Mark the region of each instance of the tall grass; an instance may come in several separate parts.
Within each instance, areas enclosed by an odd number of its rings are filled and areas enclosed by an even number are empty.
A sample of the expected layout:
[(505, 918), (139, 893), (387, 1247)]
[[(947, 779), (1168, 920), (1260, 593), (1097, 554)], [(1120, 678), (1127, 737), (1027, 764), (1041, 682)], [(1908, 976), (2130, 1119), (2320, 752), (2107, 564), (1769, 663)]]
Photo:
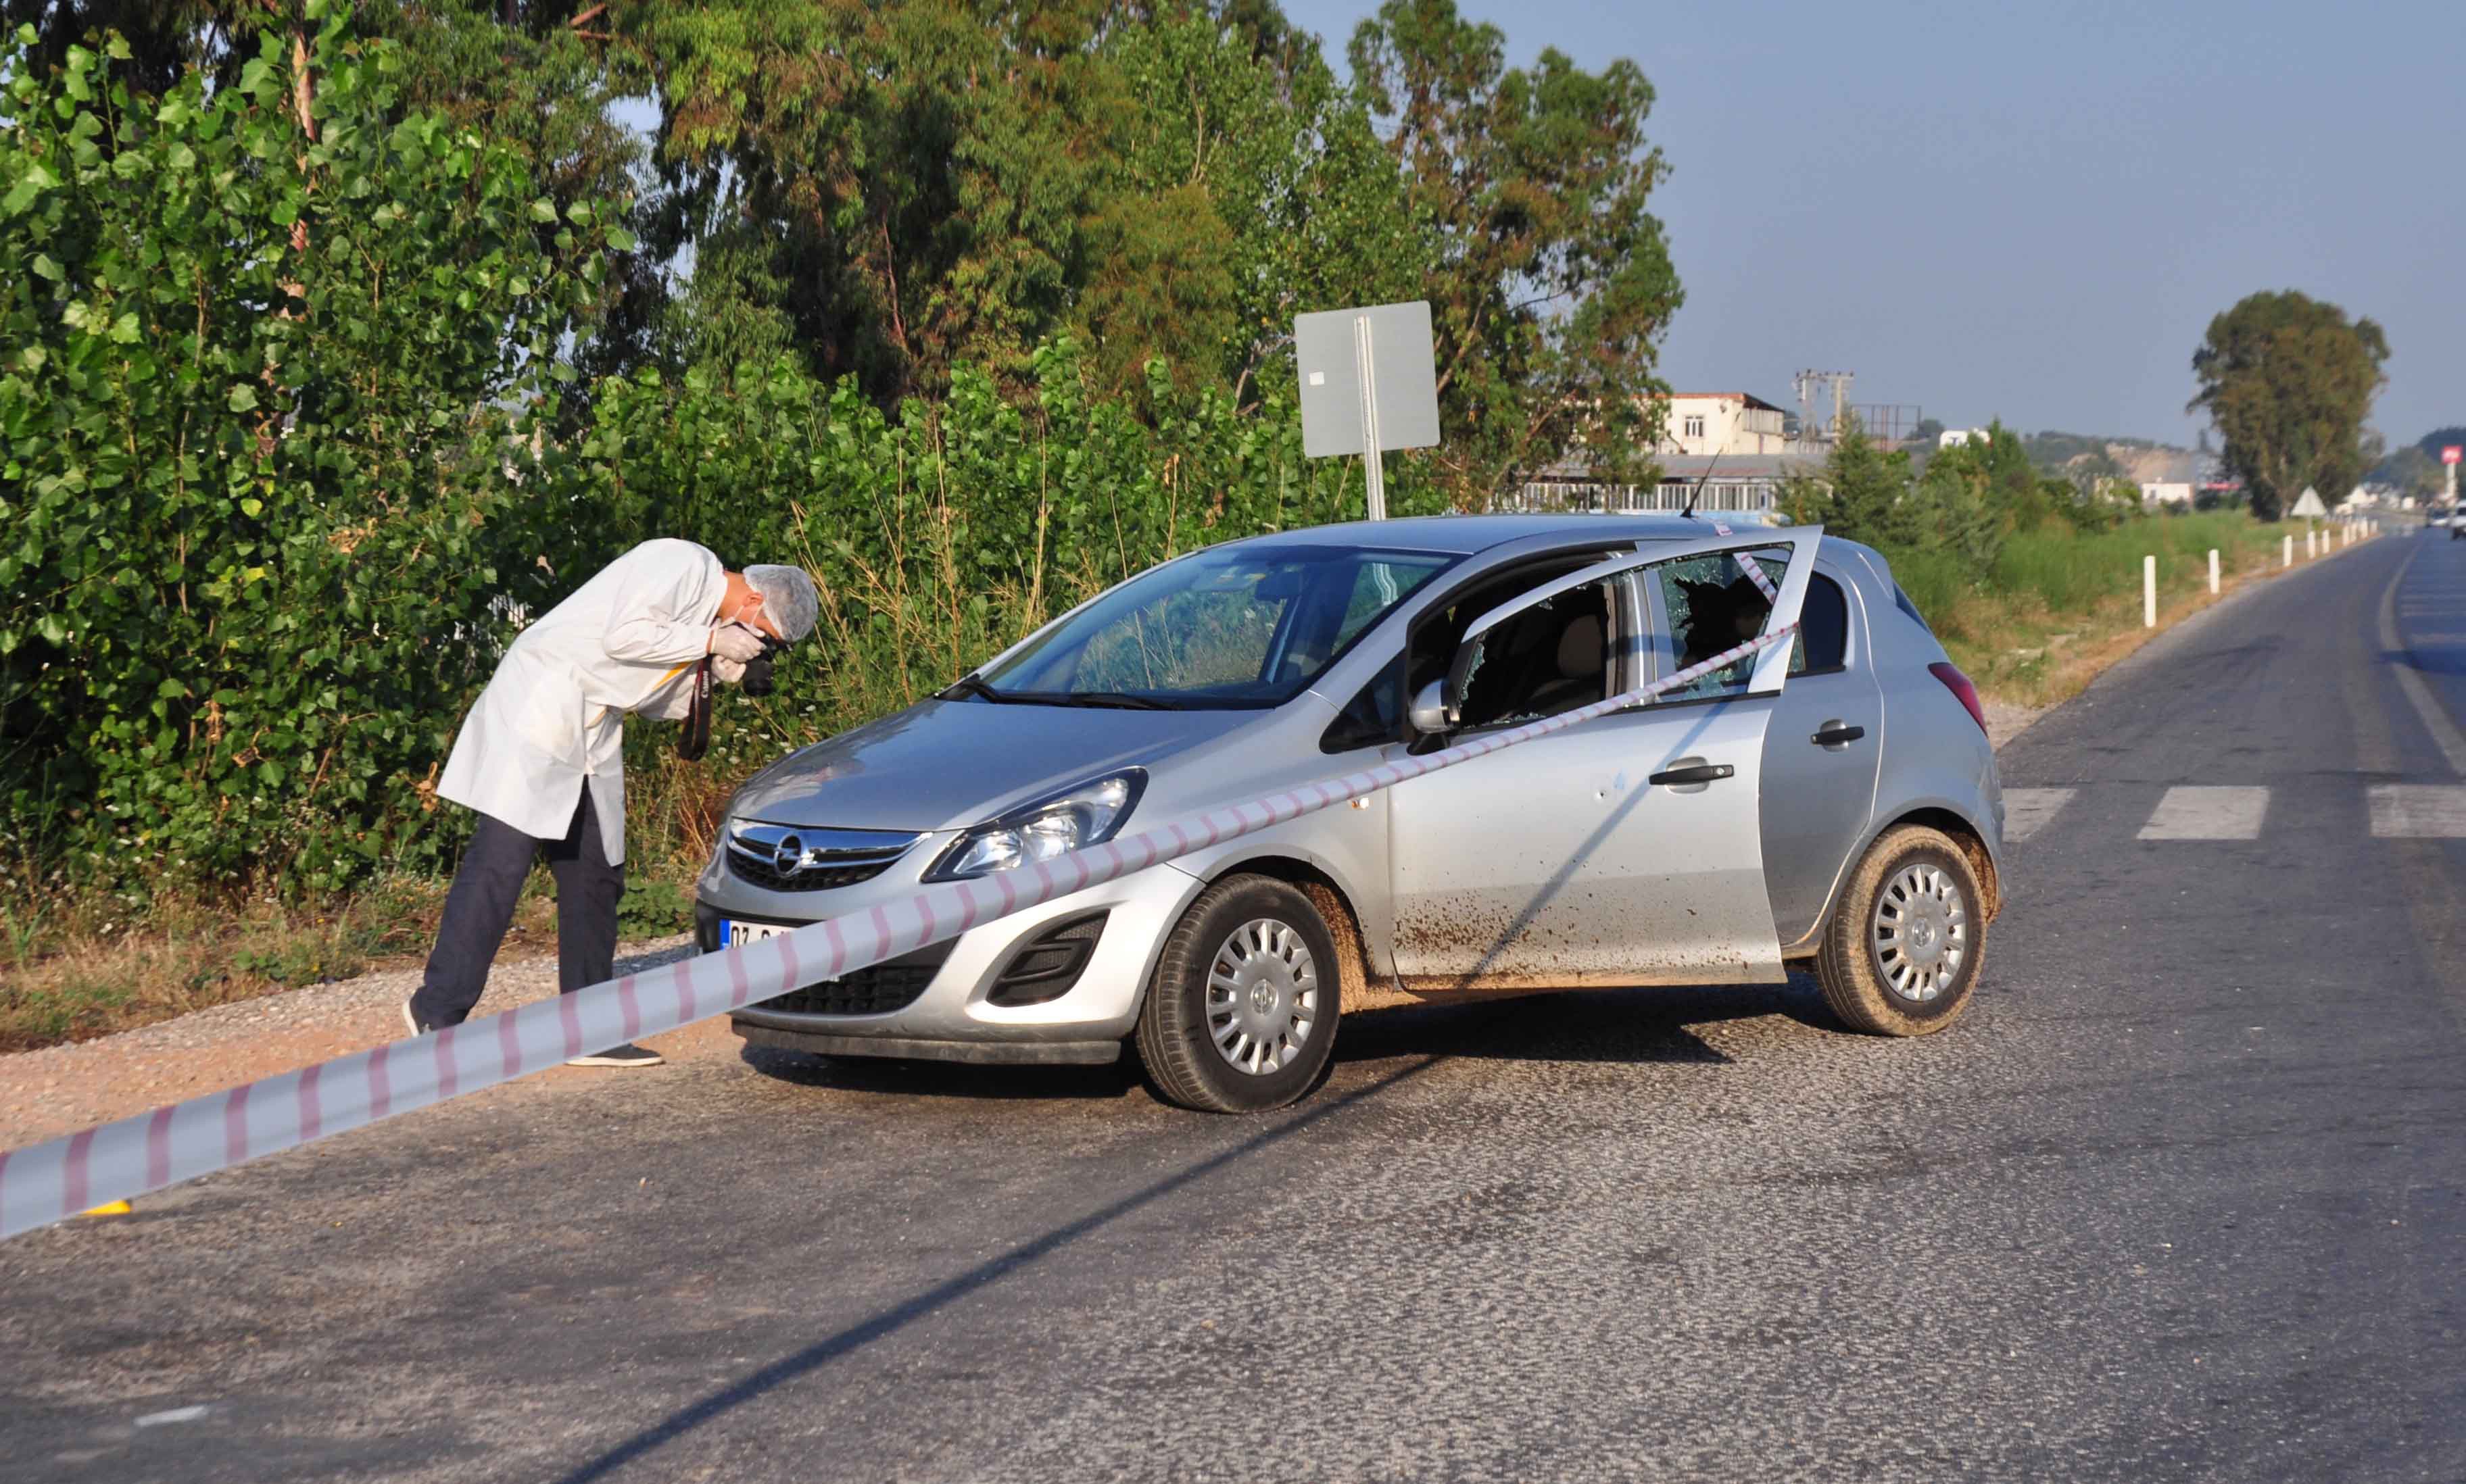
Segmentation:
[(2087, 535), (2051, 527), (2015, 534), (2006, 541), (1986, 586), (1990, 590), (2014, 598), (2034, 598), (2052, 613), (2086, 611), (2108, 598), (2140, 594), (2144, 555), (2157, 556), (2161, 587), (2195, 578), (2206, 583), (2207, 552), (2218, 548), (2223, 565), (2238, 567), (2247, 556), (2275, 543), (2274, 530), (2239, 513), (2214, 512), (2137, 521), (2105, 532)]
[(1963, 670), (1991, 697), (2030, 706), (2051, 703), (2074, 694), (2100, 667), (2101, 648), (2129, 638), (2140, 628), (2143, 557), (2156, 556), (2162, 614), (2207, 602), (2208, 552), (2218, 549), (2223, 576), (2233, 578), (2275, 566), (2280, 539), (2295, 526), (2264, 524), (2238, 511), (2141, 518), (2102, 532), (2081, 532), (2055, 521), (2010, 535), (1984, 574), (1966, 571), (1956, 557), (1939, 550), (1890, 554), (1894, 576)]

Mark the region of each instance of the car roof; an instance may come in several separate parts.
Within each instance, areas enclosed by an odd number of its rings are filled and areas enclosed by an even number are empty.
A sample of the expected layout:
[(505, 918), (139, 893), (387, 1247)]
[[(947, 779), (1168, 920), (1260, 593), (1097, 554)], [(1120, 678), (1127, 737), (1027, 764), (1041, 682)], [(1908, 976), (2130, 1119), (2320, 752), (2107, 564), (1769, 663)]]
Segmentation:
[[(1267, 547), (1350, 545), (1468, 556), (1504, 544), (1538, 537), (1561, 535), (1580, 540), (1679, 540), (1715, 535), (1718, 515), (1702, 516), (1533, 513), (1519, 514), (1429, 516), (1312, 526), (1249, 538), (1243, 544)], [(1760, 526), (1760, 520), (1740, 520), (1740, 526)]]

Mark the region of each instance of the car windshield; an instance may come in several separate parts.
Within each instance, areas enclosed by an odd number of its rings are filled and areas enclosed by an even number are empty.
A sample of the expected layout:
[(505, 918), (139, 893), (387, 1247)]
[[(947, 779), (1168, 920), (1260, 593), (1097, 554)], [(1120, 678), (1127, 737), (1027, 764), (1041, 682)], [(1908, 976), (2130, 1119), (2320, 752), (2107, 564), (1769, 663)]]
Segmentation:
[(991, 698), (1065, 703), (1221, 708), (1271, 706), (1301, 693), (1376, 620), (1456, 560), (1444, 555), (1342, 547), (1233, 546), (1206, 550), (1160, 566), (1117, 587), (979, 677)]

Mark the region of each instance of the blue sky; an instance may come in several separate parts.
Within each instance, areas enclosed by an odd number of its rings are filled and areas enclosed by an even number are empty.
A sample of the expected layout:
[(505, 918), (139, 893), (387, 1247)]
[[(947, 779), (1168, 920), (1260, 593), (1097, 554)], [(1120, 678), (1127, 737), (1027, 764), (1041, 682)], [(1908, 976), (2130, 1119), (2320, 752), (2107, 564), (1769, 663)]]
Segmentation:
[[(2051, 0), (2047, 3), (1583, 4), (1569, 0), (1458, 0), (1465, 12), (1501, 27), (1514, 63), (1553, 45), (1588, 68), (1623, 55), (1638, 61), (1659, 95), (1648, 131), (1676, 172), (1655, 198), (1689, 298), (1663, 345), (1662, 373), (1679, 388), (1746, 389), (1789, 406), (1799, 367), (1854, 370), (1853, 401), (1915, 403), (1954, 427), (1999, 417), (2017, 428), (2191, 440), (2189, 357), (2211, 316), (2255, 289), (2298, 288), (2381, 321), (2393, 350), (2372, 422), (2397, 444), (2466, 416), (2466, 13), (2454, 0), (2301, 5), (2272, 0)], [(1363, 0), (1287, 0), (1288, 14), (1323, 37), (1337, 67)]]

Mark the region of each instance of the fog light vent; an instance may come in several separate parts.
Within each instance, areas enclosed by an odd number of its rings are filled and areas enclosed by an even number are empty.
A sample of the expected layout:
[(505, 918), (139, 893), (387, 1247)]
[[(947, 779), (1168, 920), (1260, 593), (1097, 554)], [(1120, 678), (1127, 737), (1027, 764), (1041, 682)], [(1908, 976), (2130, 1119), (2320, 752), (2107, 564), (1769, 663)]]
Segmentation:
[(1056, 924), (1017, 951), (998, 978), (986, 1000), (998, 1006), (1022, 1006), (1046, 1002), (1060, 997), (1075, 986), (1089, 961), (1108, 915), (1101, 912)]

